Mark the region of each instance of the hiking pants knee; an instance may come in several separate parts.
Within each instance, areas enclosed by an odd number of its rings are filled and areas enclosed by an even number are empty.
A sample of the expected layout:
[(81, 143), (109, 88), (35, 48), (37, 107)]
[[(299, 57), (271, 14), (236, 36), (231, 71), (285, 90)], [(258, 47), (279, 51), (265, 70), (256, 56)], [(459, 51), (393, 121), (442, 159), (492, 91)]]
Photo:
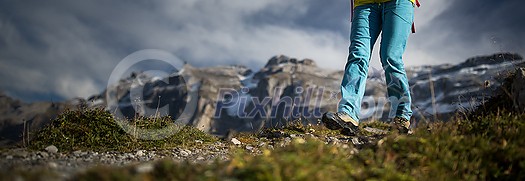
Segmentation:
[(382, 66), (385, 73), (387, 89), (388, 100), (391, 106), (389, 118), (397, 117), (401, 117), (409, 120), (412, 115), (410, 90), (402, 58), (411, 29), (414, 15), (414, 6), (410, 0), (392, 0), (388, 2), (367, 4), (355, 7), (351, 29), (349, 53), (341, 86), (341, 91), (342, 97), (338, 107), (338, 111), (347, 113), (358, 121), (361, 105), (365, 90), (365, 86), (368, 74), (368, 70), (372, 49), (381, 32), (380, 57)]

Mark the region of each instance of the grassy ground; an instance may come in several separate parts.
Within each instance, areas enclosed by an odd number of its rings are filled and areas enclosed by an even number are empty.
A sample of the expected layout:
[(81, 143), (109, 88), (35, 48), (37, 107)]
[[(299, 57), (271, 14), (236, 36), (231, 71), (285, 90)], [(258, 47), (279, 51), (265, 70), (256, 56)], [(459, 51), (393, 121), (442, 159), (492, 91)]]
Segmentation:
[(231, 160), (226, 162), (218, 162), (206, 165), (187, 163), (176, 163), (170, 160), (157, 161), (154, 165), (155, 169), (151, 172), (145, 173), (133, 173), (133, 166), (122, 168), (113, 168), (111, 172), (107, 172), (108, 168), (95, 168), (75, 176), (79, 179), (124, 180), (162, 179), (169, 180), (298, 180), (362, 180), (367, 179), (390, 180), (518, 180), (525, 179), (525, 174), (521, 171), (525, 169), (525, 132), (521, 131), (525, 128), (525, 114), (515, 114), (502, 112), (498, 114), (485, 115), (473, 120), (461, 120), (422, 126), (416, 130), (414, 135), (406, 135), (388, 134), (374, 146), (361, 149), (356, 153), (352, 147), (343, 147), (335, 145), (328, 145), (317, 139), (307, 139), (297, 138), (288, 146), (273, 150), (265, 149), (261, 155), (254, 155), (241, 150), (233, 152)]
[(88, 109), (77, 111), (67, 111), (54, 120), (51, 125), (36, 133), (34, 138), (30, 143), (29, 147), (35, 150), (41, 150), (50, 145), (54, 145), (61, 151), (89, 150), (102, 151), (131, 151), (139, 149), (164, 149), (176, 147), (190, 147), (202, 144), (196, 144), (195, 140), (199, 140), (205, 143), (217, 142), (216, 138), (201, 131), (195, 128), (186, 126), (173, 126), (173, 122), (170, 117), (154, 118), (138, 118), (129, 122), (129, 124), (143, 129), (152, 129), (167, 128), (165, 131), (173, 134), (164, 139), (154, 140), (148, 140), (138, 139), (132, 134), (142, 134), (140, 131), (128, 133), (122, 129), (110, 113), (101, 109)]
[[(525, 114), (501, 111), (484, 115), (472, 116), (444, 123), (435, 123), (419, 126), (413, 135), (399, 135), (395, 133), (389, 133), (373, 145), (356, 150), (351, 143), (346, 146), (327, 144), (316, 136), (311, 139), (296, 137), (288, 146), (262, 150), (261, 154), (254, 154), (241, 149), (231, 149), (231, 159), (227, 161), (216, 161), (210, 164), (187, 162), (180, 163), (167, 159), (153, 163), (154, 169), (150, 172), (137, 172), (134, 165), (123, 167), (97, 167), (75, 175), (72, 179), (79, 180), (247, 180), (360, 180), (369, 179), (392, 180), (525, 180), (525, 174), (521, 171), (525, 169)], [(34, 148), (41, 149), (45, 145), (55, 144), (62, 150), (89, 149), (94, 150), (113, 150), (156, 149), (191, 145), (192, 140), (215, 141), (216, 139), (191, 128), (183, 128), (179, 134), (162, 141), (136, 141), (112, 124), (110, 115), (100, 110), (86, 110), (82, 112), (68, 112), (60, 116), (52, 126), (40, 132), (32, 143)], [(326, 130), (321, 127), (296, 125), (291, 124), (282, 129), (272, 129), (265, 132), (278, 131), (285, 134), (297, 134), (314, 133), (318, 136), (328, 135), (337, 136), (336, 132)], [(53, 174), (44, 170), (36, 170), (28, 172), (19, 172), (22, 176), (29, 179), (41, 176), (51, 177)], [(242, 134), (237, 136), (244, 144), (265, 135), (261, 133), (257, 134)], [(82, 127), (88, 124), (84, 120), (99, 121), (99, 130), (86, 130)], [(371, 127), (386, 128), (384, 123), (367, 123)], [(63, 137), (76, 138), (74, 142)], [(15, 172), (1, 177), (16, 175)], [(83, 130), (78, 134), (73, 131)], [(52, 136), (44, 136), (39, 134), (47, 134)], [(102, 138), (115, 138), (107, 140)]]

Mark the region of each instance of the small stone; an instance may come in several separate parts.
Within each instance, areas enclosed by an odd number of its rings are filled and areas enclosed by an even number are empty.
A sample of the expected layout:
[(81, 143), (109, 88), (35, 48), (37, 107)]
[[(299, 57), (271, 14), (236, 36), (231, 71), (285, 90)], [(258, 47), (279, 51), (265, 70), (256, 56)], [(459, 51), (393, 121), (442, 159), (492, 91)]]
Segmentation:
[(360, 145), (364, 143), (360, 142), (358, 138), (355, 137), (351, 139), (352, 143), (355, 145)]
[(387, 134), (388, 132), (388, 131), (376, 128), (369, 127), (365, 127), (364, 130), (371, 133), (381, 135)]
[(201, 144), (204, 142), (201, 140), (195, 140), (196, 143)]
[(58, 148), (56, 146), (52, 145), (48, 146), (44, 149), (48, 152), (51, 153), (57, 153), (58, 152)]
[(251, 151), (252, 149), (253, 151), (254, 147), (250, 145), (248, 145), (247, 144), (246, 149)]
[(54, 162), (48, 162), (48, 166), (51, 168), (57, 168), (58, 166), (58, 164)]
[(41, 158), (46, 158), (50, 155), (48, 153), (44, 152), (39, 152), (39, 156), (40, 155), (43, 157)]
[(259, 145), (259, 147), (261, 147), (267, 144), (265, 142), (261, 142)]
[(25, 151), (17, 151), (19, 152), (15, 152), (15, 156), (22, 158), (25, 158), (29, 156), (29, 153)]
[(181, 156), (185, 157), (189, 156), (189, 153), (183, 150), (179, 152)]
[(81, 152), (80, 156), (85, 157), (89, 156), (89, 153), (87, 152)]
[(291, 142), (291, 138), (289, 137), (287, 137), (283, 140), (287, 143)]
[(268, 144), (267, 149), (272, 150), (274, 150), (274, 146), (273, 145), (269, 145)]
[(191, 155), (192, 153), (192, 151), (186, 149), (183, 151), (185, 151), (189, 154)]
[(145, 155), (143, 150), (140, 150), (136, 152), (136, 156), (141, 157)]
[(234, 138), (233, 139), (232, 137), (231, 142), (236, 145), (240, 145), (241, 143), (238, 139)]
[(360, 151), (355, 148), (352, 148), (350, 152), (350, 154), (355, 155), (353, 154), (358, 154), (359, 152)]
[(75, 156), (79, 156), (83, 153), (82, 152), (81, 150), (77, 150), (73, 152), (73, 155)]
[(14, 158), (13, 157), (12, 155), (8, 155), (7, 157), (6, 155), (6, 159), (10, 160)]
[(201, 161), (205, 159), (205, 158), (201, 156), (196, 159), (197, 160)]
[(154, 167), (151, 163), (146, 163), (138, 165), (135, 169), (135, 172), (140, 173), (147, 173), (153, 171)]

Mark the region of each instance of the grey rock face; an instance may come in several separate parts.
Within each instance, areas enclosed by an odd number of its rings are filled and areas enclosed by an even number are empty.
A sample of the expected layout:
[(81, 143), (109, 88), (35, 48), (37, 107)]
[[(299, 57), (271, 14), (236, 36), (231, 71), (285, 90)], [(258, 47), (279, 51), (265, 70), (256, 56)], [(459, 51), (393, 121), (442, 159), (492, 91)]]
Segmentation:
[(78, 99), (64, 102), (44, 102), (26, 103), (12, 98), (0, 92), (0, 142), (0, 146), (8, 145), (16, 143), (23, 140), (24, 135), (26, 140), (31, 138), (29, 132), (34, 132), (41, 129), (44, 126), (50, 123), (50, 120), (54, 119), (57, 115), (67, 109), (75, 109), (77, 104), (78, 105), (82, 103)]
[[(503, 53), (489, 56), (471, 58), (465, 62), (454, 66), (450, 65), (414, 67), (407, 69), (411, 75), (409, 78), (412, 92), (413, 108), (415, 112), (415, 116), (422, 117), (422, 116), (433, 117), (434, 114), (441, 115), (440, 119), (445, 119), (459, 109), (469, 108), (478, 104), (492, 95), (493, 91), (502, 84), (507, 73), (514, 71), (516, 67), (521, 67), (525, 65), (523, 59), (520, 55), (514, 54)], [(432, 90), (434, 94), (432, 97)]]

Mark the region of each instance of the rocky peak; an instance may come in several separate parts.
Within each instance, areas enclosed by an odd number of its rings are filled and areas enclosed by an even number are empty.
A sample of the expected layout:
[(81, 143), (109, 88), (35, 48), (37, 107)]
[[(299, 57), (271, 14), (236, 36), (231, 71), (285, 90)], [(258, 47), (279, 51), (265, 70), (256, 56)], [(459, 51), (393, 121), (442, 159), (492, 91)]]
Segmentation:
[(496, 64), (509, 61), (514, 61), (523, 60), (522, 56), (518, 54), (508, 53), (497, 53), (499, 54), (495, 54), (487, 56), (479, 56), (467, 59), (464, 63), (460, 64), (464, 67), (468, 66), (472, 66), (484, 64)]
[(277, 55), (279, 56), (275, 56), (270, 59), (265, 66), (265, 68), (268, 67), (277, 66), (283, 64), (299, 64), (309, 66), (316, 66), (316, 63), (311, 59), (307, 59), (299, 60), (295, 58), (291, 58), (284, 55)]

